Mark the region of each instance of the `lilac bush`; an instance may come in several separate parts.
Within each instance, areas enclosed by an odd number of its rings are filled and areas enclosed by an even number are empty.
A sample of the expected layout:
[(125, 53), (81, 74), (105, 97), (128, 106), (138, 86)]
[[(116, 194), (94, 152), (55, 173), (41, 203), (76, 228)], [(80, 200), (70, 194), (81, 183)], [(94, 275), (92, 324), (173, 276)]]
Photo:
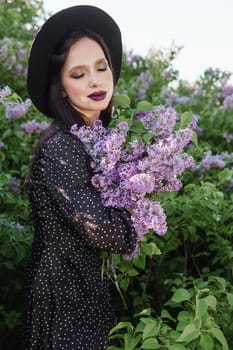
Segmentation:
[[(148, 231), (152, 230), (159, 235), (165, 234), (167, 229), (166, 216), (160, 202), (155, 199), (156, 194), (165, 191), (178, 191), (182, 186), (182, 182), (178, 177), (185, 169), (194, 167), (194, 159), (183, 150), (192, 139), (194, 123), (190, 123), (187, 127), (176, 130), (174, 129), (178, 120), (178, 116), (175, 110), (170, 107), (156, 106), (149, 112), (136, 113), (131, 129), (126, 121), (118, 123), (115, 127), (105, 128), (100, 120), (94, 123), (93, 128), (86, 126), (79, 128), (74, 124), (70, 131), (79, 138), (83, 144), (86, 151), (91, 158), (91, 166), (94, 172), (92, 183), (99, 192), (104, 206), (111, 206), (119, 208), (133, 208), (132, 221), (138, 236), (139, 243)], [(144, 140), (142, 141), (130, 137), (135, 125), (144, 132)], [(139, 250), (138, 245), (130, 258), (134, 256)]]

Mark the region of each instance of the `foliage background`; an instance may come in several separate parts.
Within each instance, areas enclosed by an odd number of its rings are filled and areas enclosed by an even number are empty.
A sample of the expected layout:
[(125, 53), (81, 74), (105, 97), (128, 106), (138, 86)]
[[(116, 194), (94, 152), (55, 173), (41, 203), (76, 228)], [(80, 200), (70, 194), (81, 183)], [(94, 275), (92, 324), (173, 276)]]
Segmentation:
[[(233, 87), (228, 83), (229, 73), (207, 67), (206, 71), (193, 84), (179, 80), (179, 73), (173, 67), (173, 61), (179, 53), (179, 49), (175, 46), (170, 49), (155, 53), (151, 51), (146, 57), (141, 57), (131, 52), (125, 52), (121, 77), (115, 94), (126, 95), (131, 98), (131, 106), (126, 108), (120, 101), (116, 111), (121, 117), (131, 113), (138, 102), (146, 100), (155, 105), (173, 106), (179, 114), (190, 110), (198, 120), (198, 146), (190, 146), (188, 150), (196, 160), (196, 168), (192, 171), (186, 171), (182, 177), (184, 186), (178, 193), (162, 194), (160, 198), (167, 216), (168, 224), (168, 233), (163, 237), (159, 237), (150, 231), (141, 245), (141, 253), (131, 261), (125, 261), (117, 255), (112, 255), (109, 273), (121, 292), (122, 298), (115, 287), (115, 292), (118, 308), (119, 323), (112, 331), (110, 336), (113, 342), (111, 349), (163, 349), (174, 350), (193, 349), (204, 350), (233, 349), (232, 311), (233, 307), (232, 269), (233, 251), (232, 246), (233, 224), (233, 145)], [(7, 114), (6, 105), (0, 103), (0, 281), (0, 348), (5, 350), (22, 349), (21, 324), (23, 297), (24, 275), (33, 235), (31, 216), (28, 200), (26, 181), (30, 159), (44, 121), (49, 122), (32, 107), (26, 108), (26, 113)], [(8, 85), (13, 93), (5, 98), (17, 105), (28, 98), (25, 83), (28, 52), (33, 38), (45, 16), (42, 0), (0, 1), (0, 90)], [(30, 121), (26, 128), (21, 126)]]

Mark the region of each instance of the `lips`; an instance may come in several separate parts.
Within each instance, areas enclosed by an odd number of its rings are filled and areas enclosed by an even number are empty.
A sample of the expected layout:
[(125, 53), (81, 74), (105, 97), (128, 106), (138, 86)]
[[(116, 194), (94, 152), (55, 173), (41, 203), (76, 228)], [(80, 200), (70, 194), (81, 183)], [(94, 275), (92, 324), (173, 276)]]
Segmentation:
[(98, 101), (105, 99), (105, 98), (107, 94), (107, 92), (105, 91), (97, 91), (99, 92), (95, 92), (87, 96), (89, 97), (89, 98), (93, 100)]

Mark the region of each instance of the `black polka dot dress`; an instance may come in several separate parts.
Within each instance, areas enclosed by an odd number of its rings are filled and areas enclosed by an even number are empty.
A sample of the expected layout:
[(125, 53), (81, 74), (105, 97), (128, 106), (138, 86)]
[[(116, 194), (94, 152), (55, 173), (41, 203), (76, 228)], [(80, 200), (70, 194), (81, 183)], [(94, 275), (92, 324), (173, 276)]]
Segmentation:
[(99, 256), (101, 250), (119, 253), (129, 253), (134, 249), (136, 233), (132, 227), (130, 217), (127, 211), (103, 207), (99, 195), (90, 183), (91, 176), (89, 168), (89, 160), (79, 140), (67, 132), (59, 131), (42, 146), (33, 163), (32, 174), (32, 183), (30, 197), (34, 221), (35, 233), (27, 274), (25, 292), (24, 323), (24, 332), (25, 350), (102, 350), (107, 348), (107, 334), (114, 324), (115, 320), (110, 292), (110, 283), (106, 277), (101, 275), (101, 262)]

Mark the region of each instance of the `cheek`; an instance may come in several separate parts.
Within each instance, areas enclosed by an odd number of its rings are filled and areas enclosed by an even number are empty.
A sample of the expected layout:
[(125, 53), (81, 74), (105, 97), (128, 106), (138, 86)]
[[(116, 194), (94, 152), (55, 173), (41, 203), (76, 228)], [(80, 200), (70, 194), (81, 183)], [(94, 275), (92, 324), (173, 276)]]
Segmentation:
[(81, 86), (75, 82), (73, 83), (69, 82), (69, 83), (64, 84), (64, 89), (69, 96), (71, 97), (72, 96), (76, 96), (74, 95), (78, 96), (81, 95), (83, 90)]

